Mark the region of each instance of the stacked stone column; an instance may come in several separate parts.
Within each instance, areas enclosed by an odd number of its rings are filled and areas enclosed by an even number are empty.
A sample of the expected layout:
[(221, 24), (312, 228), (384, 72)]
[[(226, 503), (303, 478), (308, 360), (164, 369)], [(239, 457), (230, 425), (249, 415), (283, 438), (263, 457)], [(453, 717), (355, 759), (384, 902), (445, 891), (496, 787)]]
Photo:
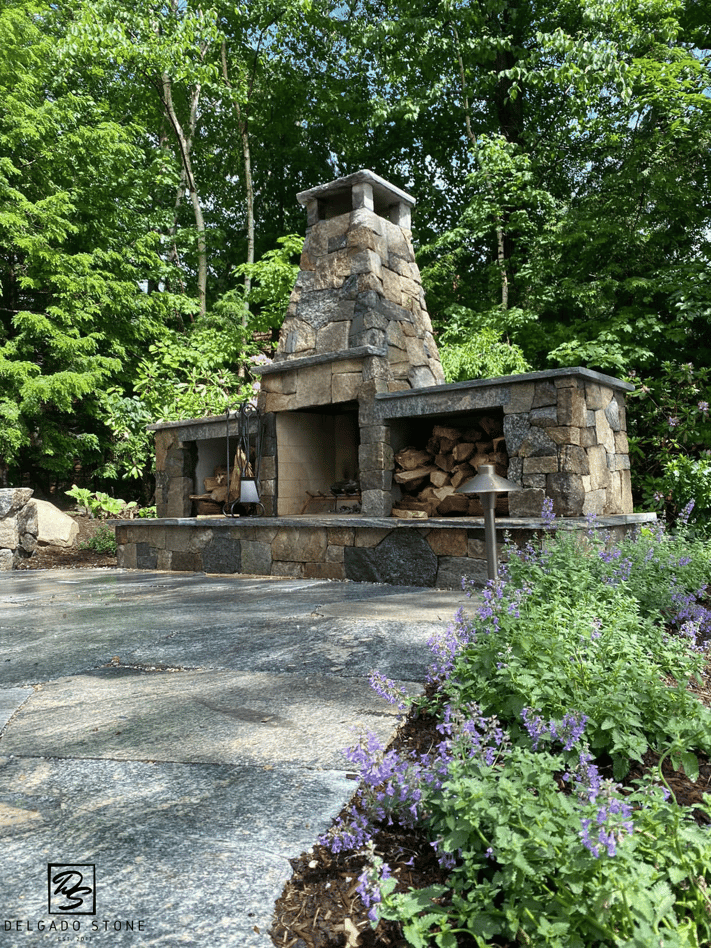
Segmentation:
[(633, 509), (626, 428), (625, 393), (633, 387), (613, 379), (607, 384), (572, 374), (564, 376), (525, 381), (512, 385), (510, 398), (504, 406), (504, 431), (509, 457), (509, 478), (522, 486), (523, 490), (509, 494), (510, 516), (515, 517), (534, 517), (540, 515), (544, 498), (551, 497), (556, 515), (567, 517), (632, 513)]
[(0, 571), (12, 570), (21, 558), (30, 556), (37, 546), (38, 518), (36, 506), (31, 501), (34, 490), (27, 488), (0, 489)]

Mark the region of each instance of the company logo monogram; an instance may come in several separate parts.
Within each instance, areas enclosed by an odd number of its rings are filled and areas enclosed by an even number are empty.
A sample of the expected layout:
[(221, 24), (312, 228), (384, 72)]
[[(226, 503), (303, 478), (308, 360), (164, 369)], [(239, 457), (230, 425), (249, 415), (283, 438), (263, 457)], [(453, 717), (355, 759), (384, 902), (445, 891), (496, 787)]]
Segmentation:
[(63, 915), (96, 915), (96, 869), (94, 864), (48, 864), (48, 914)]

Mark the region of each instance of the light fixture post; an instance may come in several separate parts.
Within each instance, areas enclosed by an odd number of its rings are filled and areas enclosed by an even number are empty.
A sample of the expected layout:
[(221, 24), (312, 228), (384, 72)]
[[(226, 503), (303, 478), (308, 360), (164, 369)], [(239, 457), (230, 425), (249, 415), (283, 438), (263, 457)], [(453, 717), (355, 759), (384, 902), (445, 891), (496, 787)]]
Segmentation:
[(497, 494), (521, 489), (519, 485), (500, 476), (495, 473), (495, 466), (491, 464), (480, 464), (477, 475), (464, 483), (459, 487), (457, 492), (467, 494), (475, 493), (479, 495), (484, 513), (484, 530), (488, 577), (489, 581), (498, 579), (498, 561), (496, 543), (495, 506)]

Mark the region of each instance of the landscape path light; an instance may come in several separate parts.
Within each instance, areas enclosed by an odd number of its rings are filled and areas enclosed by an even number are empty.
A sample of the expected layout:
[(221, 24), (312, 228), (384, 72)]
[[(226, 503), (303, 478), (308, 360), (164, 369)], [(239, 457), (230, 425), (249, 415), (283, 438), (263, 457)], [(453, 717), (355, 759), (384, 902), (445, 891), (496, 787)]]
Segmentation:
[(484, 526), (488, 576), (489, 580), (496, 580), (498, 576), (498, 565), (496, 544), (495, 511), (496, 495), (522, 489), (519, 485), (496, 474), (494, 464), (480, 464), (476, 475), (462, 484), (457, 491), (459, 493), (479, 495), (484, 512)]

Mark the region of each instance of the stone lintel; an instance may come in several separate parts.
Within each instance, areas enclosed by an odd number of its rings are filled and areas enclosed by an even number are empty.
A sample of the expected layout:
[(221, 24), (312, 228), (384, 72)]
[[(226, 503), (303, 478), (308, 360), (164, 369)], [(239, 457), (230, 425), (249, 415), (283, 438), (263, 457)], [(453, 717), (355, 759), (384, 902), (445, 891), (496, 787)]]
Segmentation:
[[(619, 379), (614, 378), (583, 367), (555, 369), (486, 379), (471, 380), (441, 385), (431, 388), (428, 393), (431, 397), (437, 393), (451, 394), (453, 398), (476, 390), (507, 385), (514, 383), (518, 384), (537, 381), (562, 379), (569, 376), (576, 377), (606, 385), (615, 390), (626, 393), (634, 390), (634, 386)], [(396, 417), (400, 415), (400, 411), (390, 414), (390, 407), (395, 405), (398, 399), (404, 396), (397, 393), (378, 395), (379, 401), (387, 401), (391, 404), (383, 413), (385, 417)]]
[(289, 358), (261, 366), (256, 366), (251, 369), (256, 375), (266, 375), (279, 372), (284, 372), (299, 368), (304, 368), (309, 366), (346, 360), (363, 359), (369, 357), (387, 357), (387, 348), (367, 345), (347, 349), (337, 352), (323, 353), (297, 358)]

